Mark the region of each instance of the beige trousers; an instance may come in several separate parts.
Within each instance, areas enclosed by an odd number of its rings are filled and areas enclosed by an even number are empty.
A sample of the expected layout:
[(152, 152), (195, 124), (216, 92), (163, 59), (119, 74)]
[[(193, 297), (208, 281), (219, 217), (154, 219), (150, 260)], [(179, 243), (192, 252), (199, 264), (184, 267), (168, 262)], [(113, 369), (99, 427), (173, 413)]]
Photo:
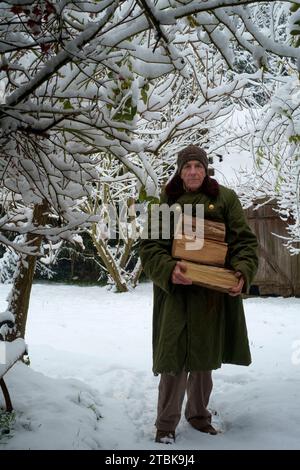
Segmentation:
[(184, 371), (175, 377), (169, 374), (162, 373), (160, 378), (159, 389), (157, 413), (156, 428), (160, 430), (171, 431), (175, 431), (177, 425), (180, 419), (181, 415), (182, 404), (184, 399), (185, 391), (187, 392), (187, 401), (185, 409), (185, 416), (188, 421), (192, 418), (196, 418), (200, 428), (211, 422), (211, 415), (207, 409), (208, 404), (213, 385), (212, 380), (212, 375), (211, 371), (193, 372), (188, 373)]

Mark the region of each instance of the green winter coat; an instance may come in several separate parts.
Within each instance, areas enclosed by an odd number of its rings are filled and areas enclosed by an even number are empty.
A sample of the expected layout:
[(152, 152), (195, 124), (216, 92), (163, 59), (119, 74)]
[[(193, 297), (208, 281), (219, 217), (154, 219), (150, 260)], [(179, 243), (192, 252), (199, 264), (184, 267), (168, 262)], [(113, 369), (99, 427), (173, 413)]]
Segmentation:
[[(170, 279), (176, 262), (171, 255), (172, 239), (164, 240), (157, 239), (142, 239), (140, 246), (140, 255), (144, 272), (154, 282), (153, 329), (153, 372), (177, 374), (182, 370), (197, 371), (217, 369), (224, 363), (249, 365), (251, 361), (245, 318), (241, 296), (232, 297), (227, 294), (195, 285), (174, 285)], [(202, 193), (185, 193), (175, 203), (182, 205), (187, 204), (204, 204), (204, 218), (226, 223), (226, 241), (229, 245), (226, 266), (243, 273), (246, 281), (244, 291), (248, 289), (257, 269), (258, 261), (256, 252), (257, 242), (246, 221), (242, 207), (235, 192), (220, 185), (218, 197), (212, 198)], [(166, 202), (166, 196), (162, 196), (161, 202)]]

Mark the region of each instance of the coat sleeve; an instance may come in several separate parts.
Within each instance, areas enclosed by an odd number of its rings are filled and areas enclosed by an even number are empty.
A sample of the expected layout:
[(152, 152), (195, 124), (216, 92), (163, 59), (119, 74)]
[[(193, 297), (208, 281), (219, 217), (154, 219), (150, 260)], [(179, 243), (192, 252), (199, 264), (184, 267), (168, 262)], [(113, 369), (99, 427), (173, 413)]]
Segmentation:
[(246, 220), (244, 212), (240, 202), (234, 191), (230, 190), (230, 194), (228, 199), (228, 203), (226, 213), (226, 240), (228, 244), (228, 263), (234, 270), (242, 272), (245, 279), (245, 284), (243, 292), (248, 292), (258, 267), (257, 249), (258, 245), (256, 237), (250, 228)]
[(171, 281), (171, 275), (177, 261), (173, 259), (169, 253), (169, 245), (166, 240), (142, 240), (140, 243), (140, 256), (144, 272), (148, 278), (150, 278), (153, 282), (167, 293), (171, 293), (174, 287)]
[(160, 231), (160, 220), (158, 224), (150, 225), (150, 216), (148, 219), (148, 227), (144, 229), (142, 238), (139, 244), (139, 253), (143, 269), (147, 277), (151, 279), (153, 282), (167, 293), (171, 293), (174, 289), (174, 286), (171, 281), (171, 275), (177, 261), (173, 259), (171, 254), (172, 246), (172, 239), (171, 235), (168, 239), (162, 239)]

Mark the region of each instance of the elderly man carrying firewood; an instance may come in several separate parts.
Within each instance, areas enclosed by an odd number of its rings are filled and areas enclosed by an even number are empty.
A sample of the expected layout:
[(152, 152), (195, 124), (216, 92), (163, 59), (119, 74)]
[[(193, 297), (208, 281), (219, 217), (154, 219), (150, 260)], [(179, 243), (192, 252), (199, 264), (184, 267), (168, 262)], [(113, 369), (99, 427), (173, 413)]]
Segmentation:
[(211, 414), (207, 408), (212, 389), (212, 370), (220, 368), (223, 363), (235, 364), (248, 366), (251, 362), (248, 338), (241, 294), (248, 291), (258, 266), (257, 249), (257, 240), (246, 222), (244, 213), (238, 198), (234, 191), (221, 185), (208, 175), (208, 160), (205, 150), (196, 146), (191, 145), (178, 153), (176, 173), (166, 186), (161, 197), (161, 202), (171, 206), (176, 203), (183, 209), (185, 204), (202, 205), (204, 212), (204, 221), (212, 221), (224, 224), (225, 242), (227, 247), (224, 270), (231, 270), (236, 279), (236, 284), (222, 291), (208, 285), (196, 285), (187, 274), (187, 264), (183, 261), (179, 261), (172, 256), (173, 232), (167, 240), (160, 236), (143, 238), (140, 244), (140, 256), (145, 274), (154, 282), (153, 328), (153, 373), (160, 376), (156, 425), (157, 431), (155, 441), (162, 443), (172, 443), (175, 439), (175, 430), (180, 419), (183, 401), (186, 391), (187, 397), (185, 409), (185, 417), (192, 427), (201, 432), (213, 435), (218, 433), (211, 423)]

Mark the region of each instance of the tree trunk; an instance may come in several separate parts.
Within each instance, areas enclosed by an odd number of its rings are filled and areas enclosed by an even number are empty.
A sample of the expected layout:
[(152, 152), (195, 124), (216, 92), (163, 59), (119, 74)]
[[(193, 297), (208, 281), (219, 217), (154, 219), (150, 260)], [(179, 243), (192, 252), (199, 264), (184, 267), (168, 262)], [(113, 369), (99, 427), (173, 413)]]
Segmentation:
[(113, 257), (107, 247), (105, 243), (102, 239), (97, 237), (96, 229), (96, 225), (94, 223), (92, 229), (90, 233), (92, 238), (93, 243), (97, 251), (99, 256), (103, 262), (109, 274), (113, 280), (115, 284), (116, 288), (118, 292), (127, 292), (128, 288), (125, 281), (122, 277), (119, 269)]
[(134, 269), (132, 273), (132, 279), (131, 284), (132, 282), (132, 287), (136, 287), (139, 281), (139, 279), (143, 270), (143, 269), (140, 258), (139, 258)]
[[(14, 277), (13, 286), (9, 301), (8, 310), (15, 315), (15, 327), (12, 333), (7, 335), (7, 339), (10, 341), (20, 337), (24, 338), (25, 334), (28, 310), (32, 285), (36, 264), (37, 256), (21, 254), (16, 270), (16, 273)], [(48, 217), (48, 204), (45, 200), (42, 204), (34, 206), (33, 213), (33, 217), (32, 221), (34, 226), (43, 226), (46, 224)], [(43, 236), (31, 234), (27, 234), (25, 241), (32, 247), (36, 247), (39, 252)]]

